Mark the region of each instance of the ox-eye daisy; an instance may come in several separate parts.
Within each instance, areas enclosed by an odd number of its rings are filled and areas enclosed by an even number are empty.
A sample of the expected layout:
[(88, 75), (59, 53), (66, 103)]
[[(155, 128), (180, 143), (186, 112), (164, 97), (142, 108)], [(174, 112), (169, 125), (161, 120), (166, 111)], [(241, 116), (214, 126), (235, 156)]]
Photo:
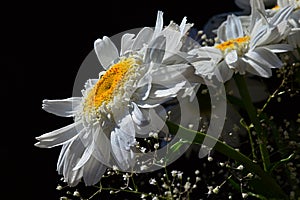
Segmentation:
[(256, 0), (251, 0), (252, 11), (248, 19), (238, 17), (234, 15), (229, 15), (226, 21), (218, 28), (217, 33), (218, 42), (214, 46), (204, 47), (194, 50), (195, 54), (207, 60), (193, 63), (195, 65), (196, 73), (201, 75), (205, 75), (209, 77), (214, 76), (225, 82), (231, 78), (234, 73), (238, 73), (243, 74), (248, 73), (264, 77), (270, 77), (272, 74), (271, 68), (278, 68), (284, 65), (277, 55), (277, 53), (281, 53), (293, 50), (292, 46), (285, 43), (286, 38), (291, 29), (288, 22), (288, 19), (294, 7), (288, 6), (282, 9), (273, 16), (269, 18), (263, 15), (265, 9), (262, 1)]
[(59, 100), (43, 100), (43, 110), (59, 116), (68, 117), (74, 117), (74, 123), (54, 131), (39, 136), (35, 145), (39, 147), (46, 148), (62, 145), (61, 151), (57, 165), (58, 172), (63, 175), (66, 182), (71, 186), (77, 185), (82, 178), (86, 185), (92, 185), (98, 182), (108, 166), (115, 166), (122, 170), (131, 169), (135, 164), (134, 145), (136, 141), (136, 134), (147, 134), (151, 131), (159, 131), (164, 126), (164, 122), (154, 110), (158, 113), (163, 110), (159, 105), (176, 96), (179, 91), (190, 91), (187, 82), (181, 74), (193, 74), (193, 69), (184, 58), (185, 53), (181, 52), (184, 37), (192, 25), (186, 22), (185, 16), (179, 26), (172, 21), (169, 26), (163, 27), (163, 13), (159, 10), (155, 28), (145, 27), (136, 35), (127, 33), (122, 36), (120, 52), (109, 38), (97, 39), (94, 44), (94, 49), (101, 64), (105, 71), (100, 73), (99, 79), (91, 79), (86, 82), (82, 97), (75, 97)]
[(290, 44), (296, 49), (292, 52), (293, 54), (297, 60), (300, 60), (300, 14), (300, 0), (277, 0), (277, 5), (271, 9), (267, 10), (270, 15), (274, 15), (275, 13), (288, 6), (294, 6), (294, 9), (289, 19), (290, 25), (291, 23), (292, 29), (293, 31), (289, 34), (287, 39), (289, 44)]

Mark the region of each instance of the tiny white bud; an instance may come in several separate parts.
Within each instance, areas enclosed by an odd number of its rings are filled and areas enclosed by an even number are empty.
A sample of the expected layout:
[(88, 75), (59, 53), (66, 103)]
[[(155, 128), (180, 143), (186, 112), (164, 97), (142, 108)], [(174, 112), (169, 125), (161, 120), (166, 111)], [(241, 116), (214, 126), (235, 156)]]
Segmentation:
[(176, 176), (178, 171), (176, 170), (172, 170), (171, 173), (171, 174), (174, 178)]
[(156, 178), (151, 178), (149, 181), (149, 182), (151, 185), (155, 185), (157, 183), (155, 179)]
[(56, 188), (56, 190), (62, 190), (64, 188), (62, 186), (58, 185)]
[(80, 193), (78, 191), (74, 191), (73, 196), (78, 197), (80, 197)]
[(213, 158), (211, 156), (207, 156), (209, 157), (207, 158), (209, 162), (213, 161)]
[(244, 198), (244, 199), (248, 197), (248, 194), (246, 193), (242, 193), (242, 198)]
[(243, 170), (244, 169), (243, 165), (240, 165), (236, 168), (239, 170)]
[(246, 177), (248, 178), (252, 178), (253, 176), (253, 174), (252, 173), (248, 173)]
[(190, 182), (186, 182), (184, 186), (185, 191), (189, 190), (191, 185), (191, 183)]
[(211, 191), (215, 194), (218, 194), (220, 187), (218, 186), (216, 187)]

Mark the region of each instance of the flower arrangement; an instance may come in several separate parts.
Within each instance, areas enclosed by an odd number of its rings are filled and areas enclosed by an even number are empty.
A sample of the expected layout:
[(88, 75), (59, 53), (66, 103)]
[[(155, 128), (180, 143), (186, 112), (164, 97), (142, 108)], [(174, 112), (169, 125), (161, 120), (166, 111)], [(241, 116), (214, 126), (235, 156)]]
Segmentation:
[(70, 117), (75, 120), (72, 124), (36, 137), (38, 141), (35, 146), (42, 148), (62, 146), (57, 165), (57, 172), (63, 177), (56, 189), (63, 193), (61, 199), (91, 199), (99, 197), (113, 199), (213, 199), (217, 198), (242, 199), (300, 199), (300, 151), (300, 113), (295, 112), (287, 117), (272, 108), (282, 107), (282, 102), (295, 102), (299, 99), (300, 81), (300, 2), (296, 0), (280, 0), (276, 2), (255, 0), (236, 0), (236, 4), (244, 10), (243, 12), (222, 14), (214, 18), (214, 24), (208, 22), (202, 31), (198, 29), (184, 17), (179, 25), (172, 21), (166, 26), (162, 11), (158, 11), (154, 28), (146, 27), (119, 35), (95, 40), (92, 54), (96, 55), (103, 71), (99, 70), (98, 78), (89, 78), (81, 89), (82, 97), (75, 96), (65, 99), (43, 100), (43, 110), (62, 117)]

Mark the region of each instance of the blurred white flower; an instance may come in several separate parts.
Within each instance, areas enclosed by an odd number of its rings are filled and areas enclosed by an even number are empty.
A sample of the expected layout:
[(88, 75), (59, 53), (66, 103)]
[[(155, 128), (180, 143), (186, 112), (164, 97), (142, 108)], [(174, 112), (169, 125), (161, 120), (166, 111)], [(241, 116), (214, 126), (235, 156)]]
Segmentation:
[(81, 97), (73, 97), (65, 99), (43, 101), (43, 109), (48, 112), (63, 117), (73, 117), (75, 122), (67, 126), (42, 135), (35, 138), (40, 141), (35, 144), (37, 147), (46, 148), (62, 145), (61, 151), (57, 165), (57, 171), (64, 176), (64, 180), (71, 186), (75, 186), (83, 179), (86, 185), (92, 185), (98, 182), (108, 166), (116, 166), (121, 170), (128, 170), (135, 165), (134, 147), (136, 134), (146, 135), (150, 132), (160, 131), (165, 124), (159, 113), (165, 113), (161, 104), (176, 96), (179, 91), (187, 87), (187, 83), (182, 74), (189, 74), (194, 75), (192, 67), (185, 58), (188, 54), (182, 51), (183, 39), (192, 25), (186, 22), (185, 16), (179, 26), (173, 22), (163, 28), (163, 12), (158, 11), (155, 28), (144, 27), (137, 35), (127, 33), (122, 36), (120, 52), (108, 36), (95, 40), (94, 49), (101, 64), (105, 71), (101, 72), (98, 79), (91, 79), (87, 81)]
[(217, 38), (220, 40), (213, 46), (206, 46), (194, 50), (195, 54), (204, 59), (193, 63), (196, 70), (196, 74), (207, 76), (209, 78), (215, 76), (221, 81), (225, 82), (231, 78), (234, 73), (246, 74), (246, 72), (263, 77), (270, 77), (272, 74), (272, 68), (279, 68), (283, 66), (283, 63), (278, 56), (277, 53), (281, 53), (293, 50), (292, 46), (286, 43), (286, 37), (290, 34), (291, 30), (288, 20), (293, 10), (292, 6), (285, 7), (268, 19), (265, 14), (264, 16), (265, 10), (263, 3), (258, 0), (251, 0), (252, 11), (250, 17), (238, 17), (234, 15), (229, 15), (227, 19), (217, 30)]
[[(288, 6), (293, 6), (294, 8), (288, 21), (289, 21), (290, 24), (292, 28), (292, 32), (288, 35), (287, 39), (288, 43), (292, 45), (295, 49), (292, 53), (294, 53), (293, 54), (297, 60), (300, 60), (300, 55), (299, 51), (300, 45), (300, 30), (299, 32), (300, 26), (300, 1), (298, 0), (277, 0), (277, 4), (273, 8), (268, 10), (269, 15), (273, 15), (283, 9)], [(290, 62), (294, 62), (292, 58)]]

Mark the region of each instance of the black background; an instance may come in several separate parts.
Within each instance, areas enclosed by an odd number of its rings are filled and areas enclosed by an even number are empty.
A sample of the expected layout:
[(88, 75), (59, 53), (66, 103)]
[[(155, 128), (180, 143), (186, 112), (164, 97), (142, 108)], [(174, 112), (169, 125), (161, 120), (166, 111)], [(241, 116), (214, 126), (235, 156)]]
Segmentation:
[(72, 119), (63, 118), (47, 113), (41, 109), (42, 99), (63, 99), (71, 96), (75, 77), (82, 62), (87, 55), (93, 48), (93, 43), (95, 39), (113, 35), (130, 29), (155, 25), (157, 10), (164, 11), (164, 25), (168, 24), (171, 19), (179, 24), (184, 16), (200, 30), (212, 15), (239, 10), (235, 5), (233, 0), (216, 0), (204, 1), (192, 1), (186, 0), (177, 2), (149, 1), (99, 1), (95, 3), (85, 1), (65, 3), (54, 3), (53, 1), (28, 4), (22, 4), (14, 2), (1, 7), (1, 50), (1, 72), (2, 90), (1, 94), (3, 115), (2, 127), (1, 160), (2, 172), (1, 179), (5, 187), (4, 192), (12, 199), (59, 199), (59, 194), (55, 189), (59, 180), (56, 170), (56, 162), (60, 151), (60, 147), (49, 149), (41, 149), (33, 146), (36, 141), (35, 137), (71, 123)]

